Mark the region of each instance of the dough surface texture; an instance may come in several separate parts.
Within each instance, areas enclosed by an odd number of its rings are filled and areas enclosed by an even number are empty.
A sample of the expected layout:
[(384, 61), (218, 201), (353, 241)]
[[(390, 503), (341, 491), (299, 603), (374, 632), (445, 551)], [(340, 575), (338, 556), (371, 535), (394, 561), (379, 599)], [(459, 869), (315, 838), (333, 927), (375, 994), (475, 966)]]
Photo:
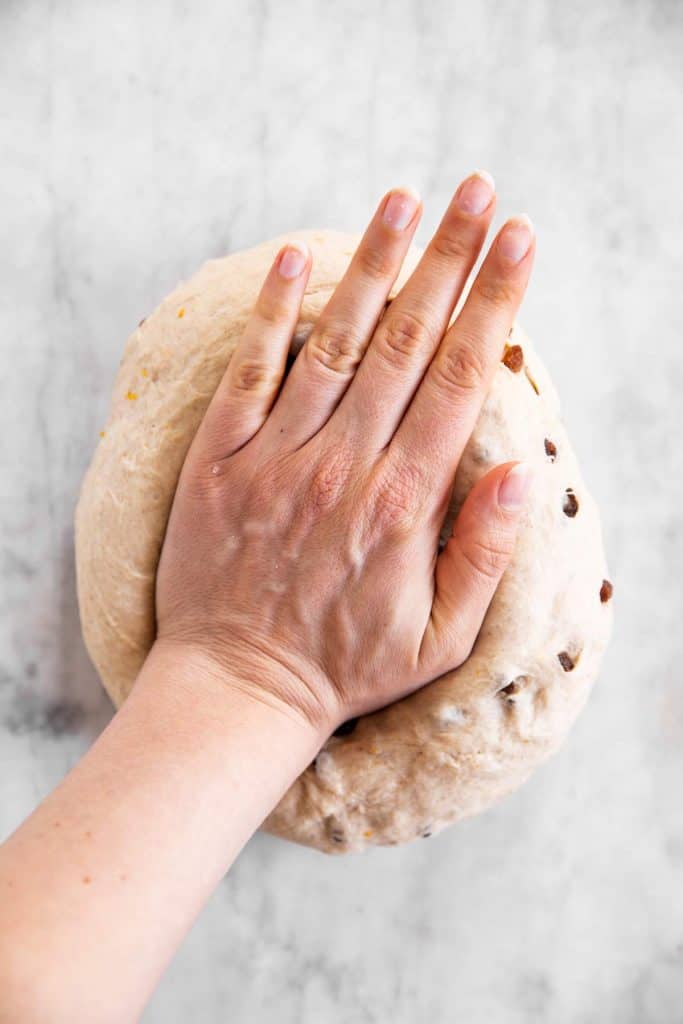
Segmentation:
[[(359, 851), (370, 845), (404, 843), (479, 812), (520, 785), (540, 762), (557, 749), (588, 696), (609, 637), (612, 611), (597, 509), (583, 481), (560, 416), (557, 394), (527, 335), (515, 324), (489, 394), (458, 471), (444, 536), (472, 483), (495, 464), (519, 458), (532, 463), (537, 473), (513, 560), (496, 594), (468, 662), (403, 700), (350, 724), (330, 740), (264, 823), (268, 831), (327, 852)], [(85, 642), (104, 685), (116, 705), (124, 701), (154, 639), (154, 578), (174, 491), (186, 451), (239, 338), (272, 259), (285, 238), (276, 238), (252, 249), (208, 262), (191, 278), (178, 286), (130, 336), (118, 371), (109, 418), (85, 478), (76, 511), (76, 556), (79, 605)], [(299, 348), (344, 272), (359, 237), (328, 231), (298, 232), (312, 248), (313, 266), (294, 346)], [(410, 273), (421, 252), (411, 249), (392, 297)]]

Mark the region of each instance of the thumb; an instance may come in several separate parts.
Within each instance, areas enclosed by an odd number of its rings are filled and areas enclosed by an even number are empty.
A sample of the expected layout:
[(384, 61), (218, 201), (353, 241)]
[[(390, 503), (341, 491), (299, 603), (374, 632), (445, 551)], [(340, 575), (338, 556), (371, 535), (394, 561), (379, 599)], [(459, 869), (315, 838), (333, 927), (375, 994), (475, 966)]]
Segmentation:
[(421, 659), (436, 674), (452, 669), (463, 662), (469, 655), (491, 600), (513, 553), (518, 526), (532, 479), (531, 468), (523, 463), (509, 463), (495, 468), (478, 481), (469, 493), (454, 524), (452, 534), (437, 560), (435, 574), (435, 595), (430, 620), (422, 642)]

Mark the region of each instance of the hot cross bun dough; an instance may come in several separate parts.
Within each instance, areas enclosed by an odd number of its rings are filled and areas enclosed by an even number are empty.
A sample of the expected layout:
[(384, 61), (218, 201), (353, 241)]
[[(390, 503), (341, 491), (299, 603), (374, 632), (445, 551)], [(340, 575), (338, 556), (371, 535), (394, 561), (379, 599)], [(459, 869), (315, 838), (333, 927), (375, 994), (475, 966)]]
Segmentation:
[[(597, 508), (584, 483), (559, 412), (558, 396), (528, 337), (515, 325), (458, 471), (443, 538), (472, 484), (496, 463), (524, 459), (535, 467), (536, 478), (513, 558), (488, 611), (470, 658), (461, 666), (395, 704), (341, 727), (290, 789), (263, 826), (272, 833), (330, 853), (358, 851), (375, 844), (397, 844), (433, 834), (457, 820), (480, 812), (518, 786), (562, 742), (596, 678), (611, 628), (611, 597)], [(209, 262), (172, 292), (129, 338), (117, 376), (109, 418), (84, 481), (76, 513), (76, 554), (79, 604), (86, 646), (115, 705), (124, 701), (155, 637), (154, 593), (155, 575), (173, 494), (186, 451), (239, 338), (272, 259), (285, 238), (277, 238), (251, 249)], [(300, 347), (347, 266), (359, 237), (328, 231), (301, 232), (313, 252), (313, 267), (293, 347)], [(392, 292), (395, 296), (421, 254), (413, 247)]]

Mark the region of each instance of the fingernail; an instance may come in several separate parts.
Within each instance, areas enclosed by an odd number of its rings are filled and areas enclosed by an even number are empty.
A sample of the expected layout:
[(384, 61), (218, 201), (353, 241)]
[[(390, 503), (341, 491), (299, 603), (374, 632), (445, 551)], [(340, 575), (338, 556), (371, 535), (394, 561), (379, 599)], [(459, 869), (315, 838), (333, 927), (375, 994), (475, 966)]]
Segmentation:
[(280, 275), (286, 279), (293, 279), (299, 276), (303, 271), (308, 260), (309, 252), (307, 245), (302, 242), (294, 241), (288, 243), (282, 252), (279, 259), (278, 268)]
[(471, 215), (478, 215), (484, 212), (491, 203), (495, 190), (495, 184), (491, 175), (485, 170), (475, 172), (461, 183), (456, 193), (456, 201), (459, 208), (464, 212)]
[(498, 498), (499, 505), (510, 511), (518, 511), (525, 503), (533, 477), (531, 467), (524, 463), (516, 463), (507, 473), (499, 487)]
[(502, 256), (514, 263), (520, 262), (530, 249), (534, 236), (534, 230), (531, 220), (525, 213), (506, 223), (499, 238), (498, 245), (499, 251)]
[(393, 191), (390, 195), (385, 205), (382, 217), (384, 222), (395, 231), (402, 231), (410, 224), (420, 204), (420, 198), (417, 192), (410, 188), (404, 188)]

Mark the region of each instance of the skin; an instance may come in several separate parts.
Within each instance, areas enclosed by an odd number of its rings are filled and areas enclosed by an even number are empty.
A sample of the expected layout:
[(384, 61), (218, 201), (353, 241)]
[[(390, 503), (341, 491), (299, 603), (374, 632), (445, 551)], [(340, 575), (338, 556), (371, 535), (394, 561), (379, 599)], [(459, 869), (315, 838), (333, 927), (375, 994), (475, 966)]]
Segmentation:
[(158, 635), (130, 697), (80, 763), (0, 848), (0, 1022), (125, 1021), (136, 1020), (169, 960), (209, 895), (254, 831), (340, 722), (400, 698), (465, 661), (511, 553), (530, 480), (526, 466), (497, 466), (473, 488), (441, 553), (438, 538), (458, 461), (477, 417), (529, 278), (536, 246), (528, 218), (508, 220), (490, 247), (457, 318), (448, 325), (486, 236), (496, 203), (491, 178), (482, 171), (461, 183), (417, 269), (382, 317), (386, 300), (421, 216), (421, 201), (408, 190), (393, 190), (383, 198), (350, 265), (283, 384), (284, 366), (310, 270), (310, 253), (296, 241), (282, 248), (268, 274), (245, 332), (189, 450), (173, 503), (157, 576)]

